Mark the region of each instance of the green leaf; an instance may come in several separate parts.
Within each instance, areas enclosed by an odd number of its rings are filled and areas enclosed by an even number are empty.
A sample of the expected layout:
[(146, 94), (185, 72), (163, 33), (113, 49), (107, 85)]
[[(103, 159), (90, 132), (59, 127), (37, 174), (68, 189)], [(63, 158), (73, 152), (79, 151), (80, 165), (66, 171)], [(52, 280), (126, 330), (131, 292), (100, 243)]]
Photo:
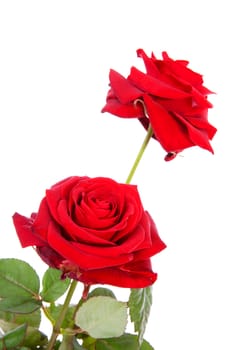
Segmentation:
[(50, 268), (48, 268), (44, 275), (42, 280), (42, 284), (43, 288), (40, 294), (44, 301), (49, 302), (53, 302), (55, 301), (65, 293), (68, 288), (70, 284), (70, 280), (69, 278), (63, 279), (61, 279), (61, 271), (56, 269)]
[(99, 296), (106, 296), (111, 297), (115, 299), (116, 299), (116, 297), (113, 292), (109, 289), (108, 288), (98, 287), (91, 291), (88, 295), (88, 299), (92, 297)]
[(78, 303), (77, 307), (77, 311), (79, 309), (84, 302), (90, 298), (98, 296), (106, 296), (111, 297), (115, 299), (116, 299), (116, 297), (113, 292), (109, 289), (107, 288), (97, 287), (88, 294), (87, 299), (85, 299), (81, 298)]
[[(23, 341), (21, 345), (22, 345), (34, 350), (38, 349), (38, 346), (43, 346), (47, 344), (47, 336), (45, 335), (36, 328), (32, 327), (27, 327), (26, 333)], [(0, 326), (4, 332), (11, 332), (15, 330), (15, 328), (16, 330), (18, 325), (14, 323), (5, 321), (4, 320), (0, 320)]]
[(17, 328), (18, 325), (12, 322), (5, 321), (1, 319), (0, 320), (0, 328), (4, 331), (2, 332), (6, 333), (16, 328)]
[(21, 260), (11, 258), (13, 259), (0, 259), (0, 296), (4, 298), (7, 297), (13, 297), (18, 296), (27, 297), (33, 295), (33, 296), (38, 295), (40, 284), (39, 278), (34, 269), (27, 263)]
[(144, 339), (140, 348), (138, 342), (138, 339), (136, 335), (129, 334), (125, 333), (127, 334), (124, 334), (120, 337), (116, 338), (102, 339), (97, 339), (96, 344), (96, 350), (139, 350), (137, 349), (144, 350), (154, 350), (153, 347), (146, 341)]
[(141, 345), (140, 350), (154, 350), (154, 349), (151, 344), (144, 339)]
[(75, 317), (75, 323), (81, 328), (87, 332), (91, 337), (96, 338), (103, 338), (118, 337), (123, 334), (127, 323), (127, 304), (124, 302), (120, 302), (116, 300), (111, 297), (103, 296), (96, 296), (98, 297), (93, 297), (84, 302), (78, 310)]
[(38, 298), (40, 283), (39, 278), (34, 269), (27, 263), (21, 260), (17, 259), (0, 259), (0, 310), (4, 311), (8, 311), (18, 313), (29, 313), (35, 310), (40, 307), (41, 303), (37, 298)]
[(32, 313), (24, 314), (19, 314), (7, 312), (0, 311), (0, 319), (10, 322), (20, 325), (21, 324), (27, 323), (27, 325), (34, 327), (39, 328), (39, 327), (41, 320), (41, 311), (42, 310), (38, 309)]
[(0, 338), (0, 350), (11, 349), (21, 344), (24, 339), (26, 332), (26, 328), (27, 328), (26, 324), (24, 324), (12, 330), (5, 334), (4, 335), (4, 336)]
[(134, 324), (134, 328), (135, 332), (138, 332), (138, 336), (139, 344), (141, 344), (143, 339), (143, 336), (145, 332), (146, 326), (149, 316), (152, 303), (152, 287), (149, 287), (145, 288), (131, 289), (128, 306), (129, 306), (130, 319)]
[(16, 294), (15, 298), (9, 298), (1, 300), (0, 301), (0, 310), (8, 312), (17, 313), (22, 313), (26, 314), (27, 313), (31, 313), (36, 310), (41, 306), (41, 301), (31, 299), (29, 301), (28, 298), (19, 297), (18, 298)]
[(43, 347), (48, 343), (48, 339), (46, 335), (42, 332), (36, 328), (32, 327), (28, 327), (26, 334), (26, 336), (23, 342), (23, 345), (31, 349), (31, 350), (35, 350), (39, 348), (38, 347), (42, 348)]

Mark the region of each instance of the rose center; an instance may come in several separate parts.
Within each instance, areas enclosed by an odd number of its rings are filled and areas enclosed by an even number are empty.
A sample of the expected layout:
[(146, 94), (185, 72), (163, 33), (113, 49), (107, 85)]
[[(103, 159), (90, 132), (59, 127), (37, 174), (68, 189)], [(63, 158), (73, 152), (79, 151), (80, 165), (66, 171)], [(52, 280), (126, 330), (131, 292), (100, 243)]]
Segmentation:
[(74, 207), (73, 215), (73, 219), (75, 222), (83, 227), (95, 229), (104, 229), (112, 227), (115, 224), (118, 217), (117, 212), (118, 214), (118, 207), (116, 201), (111, 198), (107, 198), (101, 194), (99, 195), (93, 195), (83, 192)]

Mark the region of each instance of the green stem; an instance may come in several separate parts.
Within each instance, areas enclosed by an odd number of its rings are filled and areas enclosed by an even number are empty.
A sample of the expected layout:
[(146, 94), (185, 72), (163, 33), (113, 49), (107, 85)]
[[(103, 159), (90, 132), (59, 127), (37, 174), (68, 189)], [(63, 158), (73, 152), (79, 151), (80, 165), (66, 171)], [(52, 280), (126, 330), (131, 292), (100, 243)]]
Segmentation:
[(51, 323), (53, 326), (55, 323), (55, 322), (53, 318), (44, 305), (42, 303), (42, 309), (45, 315)]
[(74, 292), (77, 285), (77, 281), (75, 280), (73, 280), (70, 285), (66, 298), (61, 311), (59, 315), (53, 328), (53, 331), (50, 339), (46, 349), (48, 350), (52, 350), (56, 341), (57, 338), (60, 333), (60, 329), (63, 321), (64, 319)]
[(139, 163), (148, 144), (151, 137), (152, 137), (153, 133), (153, 131), (151, 126), (150, 124), (146, 136), (142, 144), (137, 156), (129, 174), (126, 181), (126, 184), (129, 184), (131, 181)]

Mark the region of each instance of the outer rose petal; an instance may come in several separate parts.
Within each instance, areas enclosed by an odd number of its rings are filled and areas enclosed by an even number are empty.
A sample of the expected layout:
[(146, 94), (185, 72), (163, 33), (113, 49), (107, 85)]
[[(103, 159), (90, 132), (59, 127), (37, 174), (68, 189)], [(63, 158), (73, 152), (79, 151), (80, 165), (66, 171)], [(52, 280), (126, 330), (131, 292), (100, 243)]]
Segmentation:
[(115, 115), (122, 118), (136, 118), (143, 117), (144, 114), (143, 114), (142, 110), (138, 110), (140, 109), (135, 105), (131, 103), (127, 104), (123, 104), (116, 98), (112, 98), (108, 100), (105, 106), (103, 107), (101, 111), (102, 113), (107, 112)]
[(176, 99), (188, 97), (190, 96), (190, 94), (165, 83), (162, 81), (158, 79), (144, 73), (140, 71), (136, 68), (132, 66), (130, 74), (128, 78), (129, 81), (136, 86), (138, 86), (142, 91), (152, 95), (155, 96), (166, 98)]
[(189, 137), (193, 144), (197, 145), (203, 148), (208, 150), (213, 153), (213, 150), (208, 140), (208, 135), (205, 129), (200, 129), (196, 128), (184, 118), (183, 117), (176, 114), (177, 119), (179, 120), (186, 126)]
[(58, 182), (51, 187), (52, 190), (57, 192), (57, 199), (60, 198), (68, 198), (66, 197), (70, 195), (69, 194), (72, 188), (79, 183), (81, 183), (87, 180), (89, 178), (86, 176), (81, 176), (83, 177), (75, 176), (71, 176), (69, 177), (64, 179)]
[[(100, 247), (92, 245), (70, 242), (63, 238), (60, 231), (59, 226), (51, 222), (48, 231), (48, 243), (55, 251), (66, 259), (71, 261), (84, 269), (94, 269), (102, 267), (115, 266), (127, 263), (132, 260), (137, 251), (146, 251), (146, 257), (153, 255), (153, 253), (149, 254), (151, 243), (151, 239), (145, 239), (145, 230), (140, 225), (120, 244), (112, 247), (104, 246)], [(158, 240), (156, 243), (158, 246), (151, 248), (155, 252), (162, 250), (161, 245), (162, 242)], [(140, 257), (141, 253), (139, 253)]]
[(150, 221), (150, 230), (151, 244), (147, 249), (143, 249), (139, 251), (135, 252), (134, 257), (134, 261), (147, 259), (160, 252), (164, 249), (166, 248), (166, 244), (162, 241), (158, 233), (158, 231), (154, 222), (152, 218), (148, 212), (145, 212), (145, 213)]
[(110, 84), (115, 94), (119, 101), (123, 104), (127, 104), (133, 101), (138, 98), (142, 95), (142, 91), (133, 85), (119, 73), (113, 70), (110, 70), (110, 74), (109, 76), (110, 80)]
[(187, 118), (190, 123), (195, 127), (201, 130), (203, 130), (208, 134), (208, 138), (211, 140), (214, 136), (217, 131), (217, 129), (208, 122), (207, 119), (201, 118), (203, 119), (194, 116), (190, 116)]
[(120, 267), (114, 268), (110, 268), (95, 270), (83, 271), (78, 279), (84, 283), (91, 284), (98, 284), (96, 283), (113, 285), (115, 286), (129, 288), (143, 288), (147, 287), (151, 285), (155, 282), (157, 278), (157, 274), (152, 271), (151, 266), (150, 260), (143, 260), (140, 261), (129, 263)]
[(13, 220), (16, 231), (21, 244), (23, 248), (29, 246), (41, 246), (45, 244), (45, 243), (38, 235), (33, 233), (32, 230), (32, 226), (33, 222), (32, 219), (30, 219), (17, 213), (16, 212), (13, 216)]
[(36, 248), (36, 250), (38, 254), (44, 262), (50, 266), (50, 267), (59, 269), (59, 268), (62, 263), (64, 259), (63, 257), (59, 255), (59, 254), (50, 247), (47, 245), (39, 247), (38, 245)]
[(144, 51), (145, 50), (139, 49), (138, 48), (137, 53), (138, 57), (141, 57), (143, 59), (146, 69), (147, 73), (152, 76), (158, 78), (160, 78), (161, 75), (158, 68), (157, 67), (155, 63), (156, 59), (155, 58), (153, 59), (149, 58)]
[(186, 130), (182, 124), (166, 111), (161, 105), (157, 103), (149, 96), (145, 95), (144, 100), (153, 130), (156, 138), (167, 152), (175, 151), (179, 151), (189, 147), (193, 146), (194, 144), (189, 138)]
[(184, 66), (183, 61), (175, 60), (171, 59), (166, 52), (163, 52), (162, 54), (164, 61), (161, 62), (166, 66), (168, 71), (171, 72), (177, 76), (184, 80), (191, 85), (194, 86), (202, 85), (203, 84), (203, 80), (202, 75), (194, 71), (187, 67), (187, 60), (185, 65)]
[(46, 198), (43, 198), (40, 204), (38, 213), (35, 215), (33, 224), (32, 229), (33, 233), (34, 232), (45, 241), (47, 240), (47, 233), (49, 224), (52, 219), (53, 221), (53, 219), (50, 213), (47, 203)]
[[(93, 244), (93, 246), (89, 246), (67, 241), (62, 236), (58, 226), (55, 226), (53, 222), (51, 222), (48, 231), (48, 244), (59, 254), (67, 260), (69, 260), (80, 267), (84, 269), (94, 269), (111, 266), (115, 266), (127, 263), (133, 259), (133, 254), (131, 253), (113, 257), (114, 256), (106, 256), (94, 254), (95, 248)], [(104, 247), (101, 249), (104, 250)]]
[(197, 105), (203, 108), (211, 108), (214, 106), (207, 100), (206, 95), (204, 95), (197, 90), (193, 86), (192, 91), (193, 98)]

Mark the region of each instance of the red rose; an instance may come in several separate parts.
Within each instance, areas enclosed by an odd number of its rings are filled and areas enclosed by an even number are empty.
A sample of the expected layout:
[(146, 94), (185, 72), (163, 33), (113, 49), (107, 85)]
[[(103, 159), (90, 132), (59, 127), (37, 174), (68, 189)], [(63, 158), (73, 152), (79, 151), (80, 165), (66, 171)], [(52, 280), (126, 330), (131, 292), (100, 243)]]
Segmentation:
[(13, 219), (18, 236), (22, 246), (35, 246), (38, 253), (49, 266), (57, 268), (63, 271), (63, 275), (79, 280), (87, 284), (108, 284), (121, 287), (138, 288), (149, 286), (155, 281), (157, 276), (151, 269), (150, 257), (164, 249), (165, 245), (160, 239), (155, 225), (148, 212), (144, 210), (136, 186), (125, 184), (120, 184), (111, 179), (102, 177), (94, 178), (73, 176), (56, 184), (46, 191), (46, 195), (42, 200), (37, 214), (33, 213), (29, 219), (15, 212)]
[(164, 160), (173, 159), (176, 154), (186, 148), (197, 145), (214, 153), (209, 142), (216, 133), (216, 128), (209, 124), (207, 117), (208, 109), (213, 106), (207, 99), (207, 95), (211, 93), (203, 84), (202, 76), (187, 67), (188, 62), (183, 60), (173, 60), (164, 51), (162, 60), (157, 59), (152, 52), (150, 59), (141, 48), (136, 53), (143, 59), (146, 69), (146, 73), (141, 72), (137, 68), (132, 67), (129, 77), (125, 78), (114, 70), (110, 70), (110, 88), (107, 98), (106, 104), (101, 112), (108, 112), (123, 118), (137, 118), (147, 130), (150, 123), (151, 124), (155, 138), (168, 153)]

